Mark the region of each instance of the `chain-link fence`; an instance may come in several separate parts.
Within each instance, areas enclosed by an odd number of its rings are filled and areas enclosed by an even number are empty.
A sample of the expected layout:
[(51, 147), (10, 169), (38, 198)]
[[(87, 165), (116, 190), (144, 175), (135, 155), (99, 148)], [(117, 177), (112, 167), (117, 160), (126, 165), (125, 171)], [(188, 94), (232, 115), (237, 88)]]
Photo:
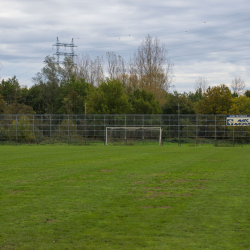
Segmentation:
[[(22, 143), (37, 144), (53, 144), (57, 143), (80, 144), (88, 145), (92, 143), (105, 143), (106, 131), (106, 127), (162, 127), (162, 144), (171, 143), (176, 143), (180, 144), (187, 143), (193, 145), (210, 143), (218, 146), (223, 145), (231, 145), (248, 144), (250, 141), (250, 128), (247, 126), (227, 126), (227, 115), (129, 115), (101, 115), (97, 114), (85, 115), (45, 115), (0, 115), (0, 142), (3, 144), (18, 144)], [(158, 143), (159, 137), (152, 134), (145, 138), (136, 136), (130, 130), (130, 136), (126, 138), (126, 144), (129, 139), (135, 143), (141, 143), (154, 142)], [(118, 137), (121, 143), (125, 142), (123, 139)]]

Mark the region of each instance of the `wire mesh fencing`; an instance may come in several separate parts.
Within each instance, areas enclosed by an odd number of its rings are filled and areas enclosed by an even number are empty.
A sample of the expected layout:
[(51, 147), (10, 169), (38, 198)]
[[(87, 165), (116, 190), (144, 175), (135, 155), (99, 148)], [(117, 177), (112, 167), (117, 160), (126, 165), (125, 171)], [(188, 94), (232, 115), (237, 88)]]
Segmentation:
[[(106, 127), (148, 127), (162, 127), (161, 140), (162, 144), (177, 143), (180, 145), (185, 143), (190, 145), (207, 144), (212, 144), (216, 146), (234, 146), (238, 145), (249, 144), (250, 140), (250, 127), (246, 126), (227, 126), (227, 115), (133, 115), (129, 114), (125, 115), (101, 115), (97, 114), (79, 115), (64, 115), (45, 114), (41, 115), (0, 115), (0, 144), (20, 144), (24, 143), (31, 144), (55, 144), (60, 143), (87, 145), (95, 143), (101, 143), (105, 144), (106, 138)], [(143, 138), (143, 133), (136, 132), (136, 129), (131, 129), (124, 139), (124, 133), (119, 134), (116, 130), (112, 135), (116, 142), (120, 141), (120, 144), (131, 142), (130, 144), (141, 143), (144, 145), (147, 143), (158, 143), (159, 139), (159, 134), (147, 129), (147, 136)]]

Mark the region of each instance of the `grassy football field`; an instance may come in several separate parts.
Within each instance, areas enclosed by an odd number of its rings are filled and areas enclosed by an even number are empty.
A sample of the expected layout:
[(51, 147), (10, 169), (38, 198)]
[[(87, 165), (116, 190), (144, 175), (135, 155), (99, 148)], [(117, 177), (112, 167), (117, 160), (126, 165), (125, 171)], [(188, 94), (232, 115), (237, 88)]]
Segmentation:
[(222, 250), (250, 249), (250, 147), (220, 147), (204, 146), (196, 147), (180, 146), (106, 146), (0, 146), (0, 249), (59, 250), (73, 249), (100, 250), (134, 250), (138, 249), (155, 250), (203, 249)]

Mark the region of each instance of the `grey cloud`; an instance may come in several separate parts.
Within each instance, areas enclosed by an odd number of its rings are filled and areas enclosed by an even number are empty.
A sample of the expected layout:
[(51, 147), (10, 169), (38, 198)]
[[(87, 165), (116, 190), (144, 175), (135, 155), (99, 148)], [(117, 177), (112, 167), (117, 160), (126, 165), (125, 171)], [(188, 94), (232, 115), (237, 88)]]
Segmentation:
[(176, 79), (175, 84), (177, 91), (193, 90), (193, 84), (196, 78), (201, 75), (210, 79), (213, 84), (218, 84), (227, 82), (236, 75), (241, 75), (247, 84), (250, 75), (247, 70), (250, 60), (245, 60), (249, 48), (243, 47), (249, 40), (250, 32), (247, 34), (250, 20), (241, 21), (249, 17), (249, 2), (245, 0), (239, 0), (237, 6), (233, 0), (200, 1), (194, 0), (165, 1), (167, 0), (153, 1), (132, 0), (126, 1), (122, 0), (118, 1), (112, 0), (102, 1), (98, 0), (90, 1), (76, 1), (63, 0), (59, 1), (9, 0), (1, 4), (2, 13), (0, 13), (0, 32), (5, 35), (0, 37), (0, 61), (3, 65), (0, 74), (2, 78), (17, 75), (18, 79), (28, 85), (32, 84), (31, 79), (38, 70), (46, 55), (53, 55), (52, 45), (56, 43), (56, 37), (59, 37), (60, 41), (69, 43), (72, 37), (79, 49), (75, 52), (79, 54), (87, 52), (92, 56), (103, 55), (108, 51), (114, 51), (128, 60), (135, 50), (140, 44), (143, 38), (148, 34), (159, 37), (161, 41), (165, 43), (169, 52), (169, 56), (175, 64)]

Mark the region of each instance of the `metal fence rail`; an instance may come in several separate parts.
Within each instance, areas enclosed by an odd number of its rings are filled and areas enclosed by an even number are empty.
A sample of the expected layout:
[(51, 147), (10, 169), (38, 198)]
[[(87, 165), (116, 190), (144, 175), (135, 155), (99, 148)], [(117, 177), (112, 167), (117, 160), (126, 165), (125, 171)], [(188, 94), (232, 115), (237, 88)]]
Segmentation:
[(246, 126), (227, 126), (226, 121), (226, 115), (133, 115), (129, 114), (125, 115), (101, 115), (97, 114), (85, 115), (63, 115), (46, 114), (42, 115), (0, 115), (0, 139), (1, 143), (35, 143), (39, 144), (46, 143), (76, 143), (87, 144), (91, 142), (105, 142), (106, 127), (130, 127), (142, 127), (159, 126), (163, 129), (162, 134), (162, 142), (175, 142), (182, 143), (186, 142), (199, 143), (213, 143), (216, 145), (226, 141), (234, 144), (239, 142), (244, 143), (250, 143), (250, 128)]

